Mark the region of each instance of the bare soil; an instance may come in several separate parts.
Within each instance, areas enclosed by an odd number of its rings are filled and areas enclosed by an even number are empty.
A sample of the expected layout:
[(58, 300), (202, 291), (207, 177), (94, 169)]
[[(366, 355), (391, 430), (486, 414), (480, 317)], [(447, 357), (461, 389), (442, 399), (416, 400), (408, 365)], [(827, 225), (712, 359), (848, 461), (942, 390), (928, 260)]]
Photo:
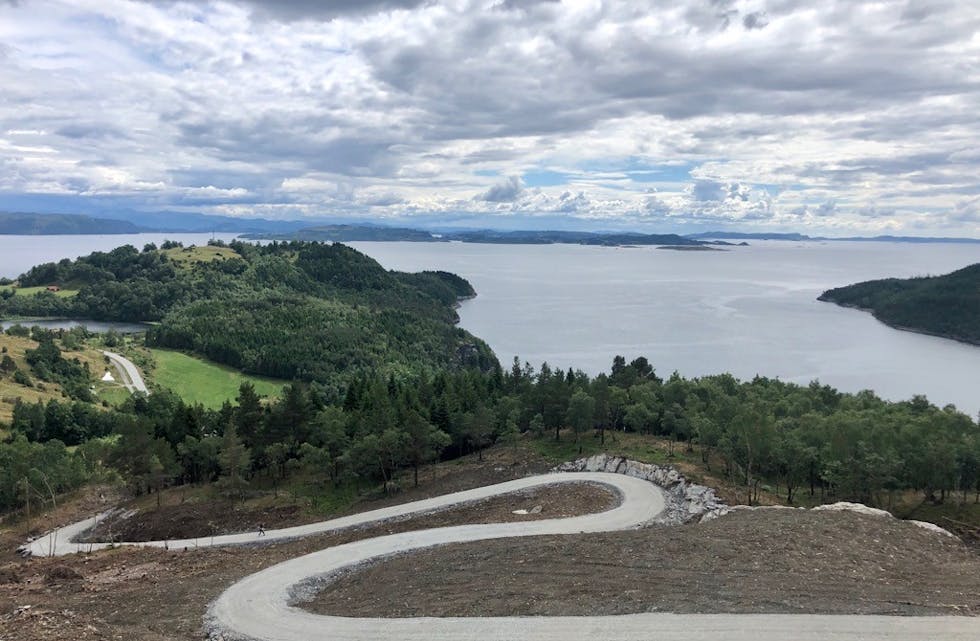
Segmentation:
[[(432, 514), (278, 544), (171, 552), (153, 549), (124, 548), (50, 559), (20, 560), (9, 551), (3, 556), (11, 561), (0, 565), (0, 641), (27, 641), (111, 639), (146, 641), (203, 639), (202, 624), (208, 604), (233, 582), (270, 565), (324, 548), (356, 540), (400, 532), (461, 524), (563, 517), (608, 509), (618, 503), (619, 497), (599, 486), (583, 483), (515, 493)], [(512, 510), (532, 508), (542, 506), (538, 514), (515, 515)], [(372, 509), (379, 506), (371, 502), (362, 509)]]
[(269, 495), (263, 500), (244, 504), (219, 498), (195, 499), (184, 502), (179, 488), (164, 492), (164, 504), (158, 507), (151, 498), (145, 497), (119, 503), (120, 512), (104, 520), (78, 540), (85, 542), (106, 542), (167, 540), (204, 537), (256, 530), (260, 524), (267, 529), (278, 529), (320, 521), (357, 512), (400, 504), (449, 493), (481, 487), (547, 471), (551, 466), (542, 458), (528, 451), (498, 448), (487, 452), (482, 462), (473, 456), (434, 466), (429, 466), (420, 470), (418, 487), (413, 486), (410, 477), (401, 476), (388, 494), (379, 492), (365, 497), (353, 507), (327, 515), (312, 513), (297, 500), (284, 495), (274, 502)]
[(253, 531), (260, 525), (268, 529), (283, 528), (310, 522), (310, 518), (299, 505), (276, 505), (257, 508), (240, 506), (237, 502), (221, 501), (205, 501), (170, 505), (141, 510), (130, 516), (125, 512), (118, 513), (102, 521), (77, 540), (84, 542), (109, 542), (167, 540), (190, 538), (204, 538), (212, 535)]
[(373, 617), (545, 615), (608, 615), (660, 611), (680, 613), (832, 613), (910, 615), (980, 615), (980, 557), (958, 541), (926, 531), (906, 522), (851, 513), (768, 510), (740, 511), (708, 523), (600, 534), (524, 538), (451, 545), (387, 559), (340, 578), (304, 607), (319, 613)]
[[(960, 544), (903, 523), (845, 513), (785, 511), (739, 512), (709, 524), (596, 535), (508, 540), (446, 547), (388, 561), (355, 572), (317, 597), (312, 610), (384, 616), (428, 614), (608, 614), (654, 610), (685, 612), (873, 612), (899, 614), (980, 613), (980, 557)], [(524, 497), (503, 497), (449, 511), (294, 541), (260, 546), (177, 552), (128, 548), (50, 559), (21, 560), (13, 551), (27, 537), (25, 522), (0, 523), (0, 641), (106, 640), (137, 641), (200, 640), (207, 605), (235, 581), (271, 565), (310, 552), (364, 538), (417, 529), (518, 518), (512, 511), (542, 505), (541, 519), (592, 512), (609, 507), (612, 495), (585, 484), (540, 490)], [(551, 468), (547, 460), (523, 449), (493, 448), (481, 464), (475, 456), (425, 469), (420, 475), (421, 486), (359, 503), (351, 513), (509, 480)], [(106, 488), (92, 488), (31, 521), (34, 534), (87, 517), (121, 501)], [(222, 506), (214, 503), (210, 517), (213, 521)], [(412, 483), (409, 476), (398, 479), (404, 489)]]

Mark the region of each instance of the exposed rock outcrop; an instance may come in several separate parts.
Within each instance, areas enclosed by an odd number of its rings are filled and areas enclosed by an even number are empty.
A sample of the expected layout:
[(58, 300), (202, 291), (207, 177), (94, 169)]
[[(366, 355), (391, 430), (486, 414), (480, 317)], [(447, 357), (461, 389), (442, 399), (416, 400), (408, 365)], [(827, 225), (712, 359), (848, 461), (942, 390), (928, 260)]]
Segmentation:
[(666, 499), (665, 511), (654, 522), (675, 524), (711, 518), (727, 513), (730, 509), (715, 494), (713, 488), (691, 483), (674, 468), (638, 462), (623, 457), (600, 454), (594, 456), (564, 463), (552, 470), (558, 472), (569, 472), (584, 471), (617, 473), (646, 480), (662, 488)]

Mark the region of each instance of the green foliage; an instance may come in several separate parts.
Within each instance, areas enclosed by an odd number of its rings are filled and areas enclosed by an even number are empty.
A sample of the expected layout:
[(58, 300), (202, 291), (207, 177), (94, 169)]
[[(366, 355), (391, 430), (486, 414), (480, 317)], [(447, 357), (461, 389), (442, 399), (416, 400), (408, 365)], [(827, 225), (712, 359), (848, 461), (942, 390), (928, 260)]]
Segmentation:
[(54, 342), (51, 332), (36, 331), (33, 336), (38, 342), (38, 348), (25, 351), (25, 359), (37, 377), (43, 381), (54, 382), (60, 384), (67, 394), (72, 398), (90, 402), (93, 400), (89, 386), (91, 377), (87, 364), (82, 364), (76, 359), (68, 360), (63, 357), (61, 351)]
[(245, 491), (248, 484), (246, 477), (251, 465), (251, 453), (238, 436), (233, 421), (227, 427), (221, 441), (218, 458), (221, 473), (218, 482), (219, 488), (229, 497), (245, 498)]
[[(349, 501), (352, 491), (378, 483), (389, 491), (399, 469), (417, 469), (432, 461), (477, 453), (495, 442), (517, 443), (523, 433), (550, 455), (566, 459), (602, 450), (606, 431), (654, 435), (670, 442), (667, 451), (639, 451), (647, 460), (699, 458), (755, 497), (763, 485), (782, 484), (789, 502), (849, 499), (887, 507), (895, 493), (913, 490), (938, 503), (951, 493), (980, 492), (980, 426), (953, 407), (937, 408), (920, 396), (903, 403), (886, 403), (869, 392), (846, 394), (815, 382), (805, 387), (760, 377), (742, 382), (727, 374), (686, 380), (675, 373), (664, 381), (645, 358), (615, 358), (610, 373), (591, 379), (582, 372), (554, 370), (545, 362), (538, 370), (517, 360), (505, 373), (483, 343), (455, 327), (454, 301), (473, 293), (467, 281), (446, 273), (398, 274), (346, 246), (297, 243), (258, 246), (235, 243), (205, 253), (212, 259), (175, 262), (166, 252), (202, 256), (173, 245), (139, 251), (131, 247), (36, 267), (22, 277), (22, 284), (57, 282), (77, 286), (78, 295), (64, 300), (38, 293), (29, 304), (93, 318), (161, 321), (146, 337), (150, 345), (191, 350), (238, 369), (294, 381), (267, 403), (262, 380), (220, 375), (187, 356), (158, 351), (158, 379), (175, 370), (180, 395), (160, 388), (150, 396), (137, 394), (107, 412), (84, 402), (89, 377), (83, 366), (65, 357), (48, 334), (37, 335), (38, 346), (24, 356), (37, 380), (57, 382), (77, 400), (16, 405), (11, 427), (12, 441), (0, 446), (0, 464), (20, 455), (38, 470), (12, 463), (10, 474), (0, 467), (0, 508), (21, 506), (32, 494), (17, 488), (47, 483), (57, 492), (83, 482), (105, 461), (139, 492), (158, 491), (170, 483), (217, 482), (227, 496), (240, 498), (261, 478), (337, 502)], [(0, 313), (26, 309), (16, 296), (0, 301)], [(570, 429), (576, 439), (561, 438)]]
[(56, 494), (78, 487), (90, 479), (94, 468), (83, 454), (70, 452), (61, 441), (54, 440), (43, 443), (30, 442), (23, 436), (17, 436), (12, 441), (0, 444), (0, 510), (7, 510), (31, 502), (35, 504), (42, 503)]
[(871, 311), (875, 318), (891, 326), (919, 331), (980, 345), (980, 262), (944, 276), (906, 279), (889, 279), (864, 282), (824, 292), (818, 299)]
[(263, 397), (277, 397), (286, 381), (246, 375), (231, 367), (223, 366), (186, 354), (169, 350), (153, 349), (152, 354), (155, 364), (152, 374), (152, 379), (155, 384), (172, 390), (186, 402), (190, 404), (201, 404), (208, 408), (217, 409), (224, 403), (235, 399), (242, 384), (248, 383), (256, 393)]
[[(939, 503), (948, 495), (980, 492), (980, 425), (951, 407), (937, 408), (920, 396), (901, 403), (888, 403), (867, 392), (846, 395), (818, 383), (802, 386), (759, 377), (743, 383), (726, 374), (687, 380), (675, 374), (664, 382), (641, 362), (637, 368), (623, 363), (616, 378), (554, 372), (544, 364), (537, 375), (527, 367), (500, 374), (468, 370), (424, 372), (403, 379), (375, 374), (351, 378), (342, 395), (324, 394), (323, 387), (296, 383), (286, 387), (280, 399), (265, 405), (247, 382), (238, 389), (237, 404), (212, 409), (190, 404), (162, 389), (150, 397), (135, 395), (116, 411), (100, 412), (83, 403), (18, 404), (12, 434), (31, 443), (100, 443), (106, 460), (139, 492), (156, 491), (171, 482), (190, 483), (217, 481), (228, 497), (242, 498), (258, 476), (311, 496), (350, 497), (351, 489), (378, 483), (388, 490), (399, 468), (417, 469), (431, 461), (480, 452), (492, 442), (515, 443), (525, 432), (540, 452), (557, 461), (603, 451), (601, 438), (582, 438), (589, 430), (646, 433), (670, 441), (668, 451), (632, 445), (621, 453), (656, 462), (698, 457), (705, 465), (723, 464), (714, 472), (745, 488), (751, 501), (763, 486), (782, 485), (789, 501), (852, 500), (887, 507), (896, 493), (914, 490)], [(571, 430), (579, 439), (554, 440), (544, 414), (557, 415), (558, 430)], [(0, 488), (17, 504), (15, 487)], [(117, 434), (113, 440), (100, 438), (111, 430)]]
[(147, 332), (147, 343), (153, 346), (192, 351), (247, 373), (285, 379), (316, 380), (336, 385), (348, 374), (378, 370), (404, 375), (424, 368), (471, 367), (489, 369), (497, 365), (492, 353), (483, 342), (456, 327), (455, 301), (475, 293), (465, 280), (442, 271), (407, 274), (386, 271), (374, 260), (346, 246), (298, 242), (260, 246), (232, 243), (229, 247), (138, 249), (129, 246), (35, 267), (19, 278), (22, 285), (69, 284), (79, 292), (72, 298), (59, 298), (48, 292), (0, 301), (0, 315), (48, 316), (123, 321), (156, 321), (160, 324)]

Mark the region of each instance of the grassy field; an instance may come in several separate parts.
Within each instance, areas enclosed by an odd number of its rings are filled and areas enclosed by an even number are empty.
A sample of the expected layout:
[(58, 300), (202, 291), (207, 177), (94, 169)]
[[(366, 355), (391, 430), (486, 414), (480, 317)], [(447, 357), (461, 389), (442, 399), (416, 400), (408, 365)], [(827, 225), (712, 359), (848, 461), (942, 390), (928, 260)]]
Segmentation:
[[(27, 287), (3, 288), (8, 290), (12, 288), (16, 296), (27, 296), (34, 295), (43, 291), (46, 291), (46, 286), (37, 286), (35, 287)], [(63, 289), (56, 292), (53, 292), (55, 296), (65, 298), (74, 296), (78, 294), (78, 290), (67, 289)]]
[(246, 375), (236, 370), (176, 351), (153, 349), (150, 350), (155, 366), (150, 376), (152, 381), (175, 392), (189, 403), (198, 403), (211, 408), (219, 408), (225, 400), (234, 402), (242, 383), (251, 382), (260, 396), (278, 397), (286, 381)]
[(182, 248), (179, 247), (162, 251), (164, 254), (179, 265), (183, 267), (189, 267), (197, 263), (203, 263), (240, 257), (232, 248), (206, 245)]
[[(11, 420), (14, 405), (18, 399), (32, 403), (42, 400), (47, 401), (52, 399), (67, 400), (60, 386), (54, 383), (33, 380), (34, 387), (28, 387), (14, 382), (11, 374), (0, 376), (0, 423), (7, 423)], [(31, 339), (0, 334), (0, 350), (4, 347), (19, 369), (29, 374), (34, 378), (30, 368), (25, 359), (25, 352), (36, 347), (37, 343)], [(83, 363), (87, 363), (92, 374), (93, 382), (98, 393), (109, 385), (97, 381), (105, 371), (104, 357), (99, 351), (87, 347), (79, 350), (64, 351), (63, 356), (68, 359), (76, 358)]]

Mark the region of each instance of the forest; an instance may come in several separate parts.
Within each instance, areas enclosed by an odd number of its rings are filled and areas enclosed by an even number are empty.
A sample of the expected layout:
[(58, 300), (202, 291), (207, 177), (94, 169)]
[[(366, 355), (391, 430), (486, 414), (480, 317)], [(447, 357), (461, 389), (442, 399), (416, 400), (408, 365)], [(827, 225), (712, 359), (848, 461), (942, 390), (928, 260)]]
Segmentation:
[(213, 483), (232, 500), (244, 498), (255, 488), (287, 483), (306, 487), (312, 496), (330, 487), (376, 484), (388, 491), (399, 471), (414, 471), (434, 461), (476, 455), (493, 444), (558, 442), (576, 452), (621, 433), (649, 435), (667, 443), (665, 457), (696, 457), (707, 469), (741, 488), (750, 503), (764, 487), (778, 487), (787, 503), (851, 500), (888, 508), (897, 494), (916, 492), (925, 500), (940, 504), (955, 492), (960, 500), (980, 500), (980, 425), (951, 405), (940, 409), (919, 396), (903, 402), (885, 402), (869, 390), (849, 395), (817, 382), (803, 386), (762, 377), (742, 382), (727, 374), (688, 379), (675, 374), (662, 378), (645, 358), (614, 357), (609, 372), (595, 376), (515, 361), (504, 369), (482, 341), (455, 327), (455, 301), (476, 293), (464, 279), (442, 272), (407, 274), (386, 271), (372, 259), (340, 244), (291, 243), (215, 245), (207, 255), (172, 243), (140, 250), (130, 247), (35, 267), (19, 279), (19, 286), (57, 285), (79, 291), (74, 297), (6, 296), (0, 303), (0, 314), (37, 314), (49, 308), (57, 315), (112, 320), (157, 321), (144, 338), (148, 345), (185, 349), (243, 370), (290, 379), (277, 401), (262, 400), (249, 383), (242, 385), (235, 400), (213, 410), (190, 403), (162, 388), (115, 405), (95, 403), (87, 396), (89, 373), (65, 351), (78, 336), (16, 326), (7, 332), (29, 333), (38, 346), (25, 356), (28, 371), (0, 366), (0, 374), (36, 384), (58, 382), (65, 397), (17, 403), (0, 447), (0, 510), (16, 509), (94, 480), (120, 479), (141, 495), (174, 485)]
[(456, 301), (475, 294), (468, 281), (446, 272), (401, 273), (387, 271), (372, 259), (344, 245), (294, 242), (259, 245), (234, 242), (212, 260), (189, 260), (195, 250), (166, 242), (161, 249), (149, 244), (140, 251), (130, 245), (80, 258), (36, 266), (18, 278), (19, 287), (55, 286), (78, 291), (76, 296), (60, 297), (46, 290), (31, 296), (15, 296), (12, 289), (0, 290), (0, 317), (51, 317), (155, 323), (146, 336), (147, 345), (189, 350), (248, 373), (340, 385), (342, 377), (358, 371), (408, 372), (420, 368), (471, 366), (487, 369), (497, 361), (484, 342), (456, 327)]
[(818, 299), (869, 311), (879, 320), (892, 327), (922, 332), (973, 344), (980, 345), (980, 262), (943, 276), (868, 281), (826, 291)]
[(371, 374), (352, 375), (344, 389), (299, 381), (286, 385), (278, 402), (262, 402), (249, 383), (241, 386), (236, 402), (214, 409), (189, 404), (164, 389), (147, 396), (137, 394), (117, 408), (97, 409), (82, 400), (17, 403), (7, 439), (0, 446), (0, 509), (9, 510), (97, 479), (123, 479), (137, 495), (174, 485), (213, 483), (232, 500), (245, 499), (254, 487), (300, 482), (312, 496), (327, 487), (376, 483), (388, 490), (398, 470), (415, 470), (433, 461), (473, 455), (494, 444), (555, 440), (580, 448), (622, 432), (653, 435), (668, 441), (668, 458), (683, 451), (698, 457), (714, 472), (743, 488), (751, 503), (762, 485), (782, 486), (787, 502), (851, 500), (888, 508), (897, 493), (912, 491), (937, 504), (956, 492), (961, 499), (980, 499), (980, 425), (953, 407), (937, 408), (920, 397), (898, 403), (882, 401), (869, 391), (849, 395), (817, 383), (801, 386), (763, 377), (741, 382), (726, 374), (688, 380), (676, 374), (661, 379), (647, 360), (615, 358), (610, 373), (591, 378), (583, 373), (514, 362), (511, 368), (425, 370), (404, 376)]

